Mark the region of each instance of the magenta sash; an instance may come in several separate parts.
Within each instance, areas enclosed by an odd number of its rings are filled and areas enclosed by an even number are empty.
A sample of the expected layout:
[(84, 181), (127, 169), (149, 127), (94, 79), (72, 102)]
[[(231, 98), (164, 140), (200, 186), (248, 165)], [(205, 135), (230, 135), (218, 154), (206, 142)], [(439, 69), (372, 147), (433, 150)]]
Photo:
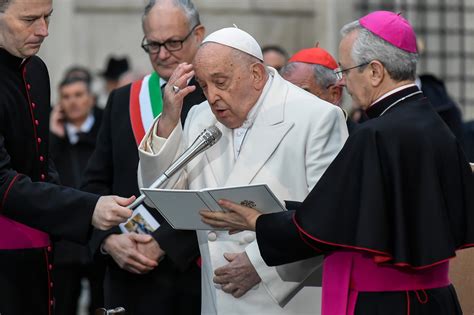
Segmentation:
[(0, 250), (22, 249), (47, 247), (50, 243), (50, 240), (48, 234), (38, 230), (32, 228), (0, 215)]
[(358, 292), (406, 291), (411, 291), (436, 288), (448, 286), (450, 282), (448, 277), (449, 261), (443, 262), (434, 266), (418, 269), (398, 268), (391, 265), (377, 265), (370, 256), (354, 251), (337, 251), (326, 256), (323, 269), (322, 315), (353, 315), (355, 310), (357, 300)]

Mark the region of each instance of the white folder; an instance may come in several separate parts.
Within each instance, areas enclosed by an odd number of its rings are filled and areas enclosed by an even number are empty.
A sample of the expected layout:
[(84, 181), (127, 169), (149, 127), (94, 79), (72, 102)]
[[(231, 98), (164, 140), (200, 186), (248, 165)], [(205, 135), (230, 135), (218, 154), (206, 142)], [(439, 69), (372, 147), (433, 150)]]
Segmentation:
[(160, 213), (174, 229), (187, 230), (217, 230), (202, 222), (199, 212), (203, 210), (218, 211), (224, 211), (217, 202), (220, 199), (226, 199), (247, 206), (257, 209), (264, 213), (268, 213), (286, 211), (280, 200), (278, 200), (266, 184), (257, 184), (253, 185), (225, 187), (196, 190), (151, 189), (145, 188), (140, 189), (154, 205)]

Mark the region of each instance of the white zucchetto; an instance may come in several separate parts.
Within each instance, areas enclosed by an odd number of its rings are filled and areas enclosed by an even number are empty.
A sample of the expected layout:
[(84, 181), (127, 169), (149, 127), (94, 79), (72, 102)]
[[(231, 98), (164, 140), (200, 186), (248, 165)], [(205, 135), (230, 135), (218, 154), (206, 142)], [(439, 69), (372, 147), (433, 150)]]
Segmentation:
[(248, 54), (262, 61), (263, 61), (263, 56), (262, 51), (260, 46), (257, 42), (251, 35), (244, 31), (236, 27), (228, 27), (216, 31), (207, 36), (202, 43), (212, 42), (220, 44), (239, 50)]

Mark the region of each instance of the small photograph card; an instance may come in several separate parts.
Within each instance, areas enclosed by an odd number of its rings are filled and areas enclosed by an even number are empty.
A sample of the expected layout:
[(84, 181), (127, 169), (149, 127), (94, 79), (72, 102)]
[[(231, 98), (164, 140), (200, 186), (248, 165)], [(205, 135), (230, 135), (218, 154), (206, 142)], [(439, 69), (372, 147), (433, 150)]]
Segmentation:
[(120, 228), (123, 233), (129, 233), (134, 232), (140, 234), (152, 234), (160, 225), (156, 220), (143, 205), (139, 205), (134, 211), (132, 215), (128, 221), (119, 225)]

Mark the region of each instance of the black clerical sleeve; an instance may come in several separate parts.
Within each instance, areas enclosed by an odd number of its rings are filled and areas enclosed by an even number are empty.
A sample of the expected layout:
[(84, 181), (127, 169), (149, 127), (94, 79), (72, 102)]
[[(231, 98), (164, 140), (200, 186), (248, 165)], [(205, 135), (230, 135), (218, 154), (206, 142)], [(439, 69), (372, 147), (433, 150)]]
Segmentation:
[(427, 101), (401, 103), (382, 116), (365, 122), (351, 135), (343, 148), (296, 213), (294, 221), (307, 240), (319, 249), (322, 243), (335, 249), (346, 249), (361, 250), (372, 254), (376, 262), (404, 266), (423, 267), (438, 263), (455, 256), (455, 250), (474, 245), (474, 201), (472, 192), (474, 188), (469, 166), (457, 141), (447, 127), (433, 110)]
[(45, 182), (34, 182), (27, 176), (12, 169), (10, 163), (11, 159), (4, 145), (5, 139), (0, 132), (0, 196), (2, 197), (0, 213), (14, 220), (43, 231), (54, 237), (64, 238), (69, 240), (83, 243), (87, 241), (90, 233), (92, 215), (99, 196)]
[(267, 265), (274, 266), (288, 263), (309, 258), (320, 254), (323, 252), (311, 246), (300, 237), (300, 233), (293, 222), (294, 211), (282, 212), (262, 215), (258, 218), (256, 226), (257, 241), (261, 255)]

